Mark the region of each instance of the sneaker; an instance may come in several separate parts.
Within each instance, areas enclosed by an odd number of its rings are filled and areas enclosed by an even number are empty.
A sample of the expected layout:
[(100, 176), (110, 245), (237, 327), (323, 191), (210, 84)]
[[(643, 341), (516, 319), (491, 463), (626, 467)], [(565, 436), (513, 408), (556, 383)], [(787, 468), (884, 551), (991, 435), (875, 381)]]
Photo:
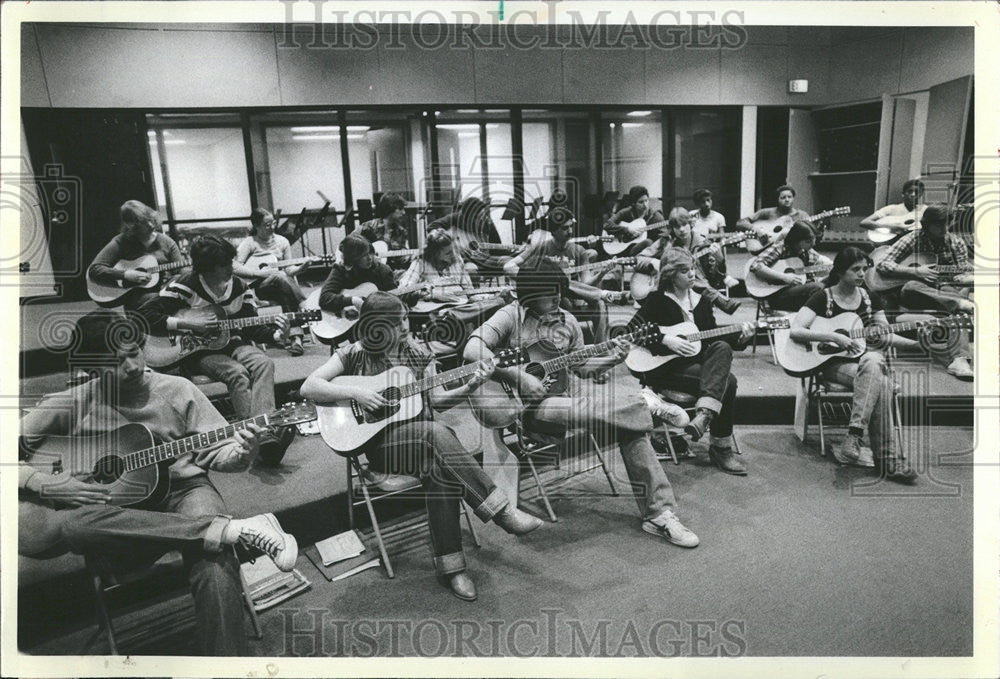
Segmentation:
[(684, 409), (677, 405), (668, 402), (650, 388), (646, 386), (640, 390), (640, 395), (646, 403), (653, 417), (662, 420), (672, 427), (680, 429), (686, 426), (690, 420), (689, 416)]
[(963, 357), (956, 357), (947, 368), (948, 373), (963, 381), (972, 381), (974, 378), (974, 373), (968, 359)]
[(294, 426), (280, 428), (276, 433), (265, 433), (261, 438), (259, 446), (259, 457), (261, 464), (272, 467), (279, 466), (287, 450), (295, 436), (295, 430)]
[(682, 524), (676, 515), (670, 510), (666, 510), (658, 517), (651, 520), (644, 520), (642, 524), (643, 531), (664, 537), (671, 543), (682, 547), (691, 548), (697, 547), (700, 541), (696, 535)]
[(840, 446), (835, 447), (832, 452), (834, 459), (839, 463), (843, 465), (851, 465), (857, 463), (861, 456), (861, 440), (856, 436), (849, 434), (844, 437), (844, 439)]
[(255, 548), (271, 557), (279, 569), (286, 572), (292, 570), (298, 557), (297, 541), (293, 536), (283, 531), (275, 516), (269, 512), (246, 519), (232, 519), (224, 532), (223, 541), (227, 545), (240, 542), (249, 547)]
[[(657, 460), (673, 460), (667, 440), (667, 436), (661, 431), (654, 431), (650, 436), (651, 443), (654, 449), (654, 453)], [(676, 436), (670, 435), (670, 441), (677, 456), (678, 460), (687, 457), (693, 457), (686, 440), (681, 436)]]

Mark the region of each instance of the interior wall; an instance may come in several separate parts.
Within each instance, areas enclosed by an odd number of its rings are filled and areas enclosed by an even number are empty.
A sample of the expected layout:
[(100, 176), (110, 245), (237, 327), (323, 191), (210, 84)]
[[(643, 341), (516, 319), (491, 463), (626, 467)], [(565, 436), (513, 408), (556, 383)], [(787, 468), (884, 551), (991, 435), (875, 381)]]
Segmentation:
[[(513, 49), (452, 49), (450, 42), (438, 49), (422, 49), (405, 30), (399, 32), (403, 49), (389, 49), (385, 38), (371, 49), (317, 47), (311, 27), (299, 27), (293, 40), (271, 25), (77, 25), (37, 23), (22, 26), (22, 106), (142, 108), (441, 103), (607, 104), (814, 105), (842, 102), (920, 90), (973, 72), (973, 34), (970, 28), (887, 28), (746, 27), (747, 43), (739, 48), (661, 49)], [(792, 95), (787, 92), (788, 79), (809, 79), (809, 93)], [(544, 29), (520, 26), (517, 35), (523, 40)]]

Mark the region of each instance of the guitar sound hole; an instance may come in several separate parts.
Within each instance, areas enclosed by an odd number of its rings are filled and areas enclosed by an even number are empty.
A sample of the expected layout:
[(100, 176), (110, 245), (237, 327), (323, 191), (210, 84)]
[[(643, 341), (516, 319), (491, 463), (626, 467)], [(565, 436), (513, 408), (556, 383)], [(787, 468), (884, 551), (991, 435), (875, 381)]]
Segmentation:
[(113, 455), (107, 455), (99, 459), (92, 470), (92, 483), (109, 484), (116, 482), (125, 473), (124, 462), (121, 457)]

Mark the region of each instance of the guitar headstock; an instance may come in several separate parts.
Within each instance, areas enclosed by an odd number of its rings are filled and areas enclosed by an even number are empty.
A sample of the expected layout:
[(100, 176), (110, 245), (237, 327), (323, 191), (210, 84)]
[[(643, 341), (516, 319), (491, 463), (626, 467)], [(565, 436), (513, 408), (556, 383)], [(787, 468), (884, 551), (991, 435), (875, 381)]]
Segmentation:
[(295, 313), (295, 316), (298, 321), (306, 323), (307, 322), (322, 321), (322, 311), (319, 309), (305, 309)]
[(615, 258), (609, 261), (614, 263), (614, 265), (627, 266), (632, 266), (636, 265), (637, 261), (637, 257), (622, 257), (618, 258)]
[(521, 347), (516, 347), (501, 351), (494, 355), (495, 368), (505, 368), (523, 364), (529, 362), (528, 356)]
[(961, 312), (945, 318), (941, 319), (942, 324), (958, 329), (973, 329), (974, 325), (972, 315), (966, 312)]
[(658, 335), (659, 331), (658, 327), (652, 323), (645, 323), (627, 334), (620, 336), (620, 337), (638, 345), (643, 345), (648, 340)]
[(268, 426), (288, 426), (300, 423), (309, 422), (317, 419), (317, 412), (314, 404), (307, 401), (289, 403), (271, 413), (268, 417)]
[(758, 322), (758, 327), (765, 328), (769, 330), (788, 329), (790, 328), (790, 322), (789, 318), (781, 316), (774, 316), (772, 317), (766, 317)]
[(327, 265), (331, 265), (337, 262), (337, 254), (325, 254), (316, 257), (315, 262), (321, 264)]

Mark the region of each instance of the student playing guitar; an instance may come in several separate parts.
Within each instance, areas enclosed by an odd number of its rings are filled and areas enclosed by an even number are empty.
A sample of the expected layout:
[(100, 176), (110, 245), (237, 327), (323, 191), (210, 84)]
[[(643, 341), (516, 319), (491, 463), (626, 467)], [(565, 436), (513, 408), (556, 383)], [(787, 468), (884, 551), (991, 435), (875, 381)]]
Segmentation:
[[(687, 424), (686, 430), (696, 442), (710, 428), (710, 459), (722, 470), (733, 475), (747, 475), (746, 464), (734, 453), (732, 437), (737, 381), (731, 371), (733, 348), (743, 348), (754, 332), (753, 323), (747, 323), (738, 337), (702, 342), (700, 354), (695, 345), (680, 337), (666, 336), (650, 350), (655, 354), (673, 353), (681, 357), (644, 376), (644, 380), (654, 391), (666, 387), (698, 395), (696, 417)], [(660, 288), (648, 296), (630, 323), (632, 327), (646, 322), (660, 326), (670, 326), (685, 322), (694, 323), (700, 331), (717, 328), (710, 300), (694, 291), (697, 265), (689, 250), (670, 247), (664, 254), (660, 266)]]
[[(432, 419), (433, 408), (444, 410), (457, 405), (490, 376), (490, 372), (483, 367), (465, 384), (449, 391), (440, 386), (423, 393), (424, 407), (418, 419), (389, 425), (376, 442), (366, 448), (365, 454), (373, 468), (379, 472), (419, 476), (425, 491), (435, 569), (442, 582), (460, 599), (471, 601), (477, 598), (475, 585), (467, 574), (462, 546), (459, 505), (464, 499), (483, 522), (492, 520), (510, 534), (521, 535), (540, 527), (541, 521), (513, 507), (458, 439), (452, 429)], [(301, 389), (301, 396), (321, 403), (352, 399), (368, 412), (388, 405), (380, 393), (338, 384), (336, 378), (342, 375), (378, 375), (394, 366), (407, 366), (418, 379), (432, 377), (436, 371), (434, 360), (409, 334), (408, 314), (405, 304), (395, 296), (384, 292), (374, 292), (361, 304), (359, 322), (360, 340), (336, 350), (331, 358), (307, 378)]]
[[(796, 195), (795, 189), (789, 185), (782, 185), (776, 189), (777, 206), (773, 207), (762, 208), (750, 216), (739, 220), (736, 224), (736, 229), (751, 230), (754, 222), (775, 220), (786, 216), (795, 221), (807, 221), (810, 215), (800, 209), (793, 207)], [(810, 225), (813, 229), (815, 238), (819, 231)]]
[[(913, 219), (914, 223), (910, 226), (898, 229), (900, 234), (905, 230), (911, 230), (919, 227), (919, 221), (927, 206), (922, 201), (925, 188), (923, 182), (918, 179), (910, 179), (902, 185), (902, 203), (886, 205), (861, 221), (859, 225), (862, 229), (873, 230), (883, 228), (879, 223), (899, 219)], [(888, 236), (885, 241), (896, 237)]]
[[(248, 656), (239, 568), (231, 550), (222, 547), (242, 542), (267, 552), (282, 571), (293, 569), (298, 552), (295, 538), (284, 532), (272, 514), (230, 520), (226, 506), (206, 471), (235, 472), (246, 468), (256, 453), (260, 429), (249, 423), (247, 432), (235, 431), (232, 438), (178, 458), (169, 468), (171, 487), (163, 501), (142, 510), (111, 505), (104, 484), (83, 481), (69, 474), (50, 475), (23, 462), (19, 465), (18, 552), (28, 556), (46, 557), (67, 551), (110, 559), (115, 564), (135, 566), (152, 562), (171, 549), (182, 551), (193, 595), (198, 640), (204, 655)], [(83, 339), (87, 353), (113, 358), (114, 367), (106, 367), (98, 378), (46, 398), (21, 420), (22, 448), (26, 455), (47, 436), (68, 436), (114, 430), (125, 423), (139, 423), (148, 428), (157, 443), (164, 443), (225, 426), (226, 422), (201, 391), (186, 379), (144, 370), (141, 324), (122, 318), (107, 318), (87, 331)]]
[[(270, 270), (246, 266), (247, 261), (254, 257), (264, 255), (273, 255), (280, 261), (292, 260), (289, 240), (283, 236), (274, 233), (275, 219), (269, 211), (263, 208), (257, 208), (252, 212), (250, 233), (237, 247), (237, 252), (233, 270), (238, 276), (255, 279), (254, 288), (256, 296), (260, 299), (279, 304), (283, 312), (296, 312), (305, 297), (294, 276), (305, 266), (303, 265), (285, 267), (280, 270)], [(303, 332), (302, 327), (296, 326), (289, 331), (290, 342), (286, 347), (291, 355), (298, 356), (303, 354), (302, 338)]]
[[(876, 464), (881, 466), (888, 480), (909, 484), (915, 482), (916, 474), (905, 462), (892, 422), (892, 406), (893, 390), (892, 377), (883, 354), (876, 350), (868, 350), (858, 359), (834, 359), (821, 370), (822, 378), (854, 389), (848, 433), (841, 446), (833, 450), (834, 457), (840, 464), (854, 464), (860, 459), (861, 437), (868, 429)], [(840, 333), (812, 330), (811, 326), (817, 317), (830, 318), (846, 312), (856, 313), (866, 326), (888, 324), (882, 308), (863, 286), (865, 273), (872, 263), (867, 255), (858, 248), (848, 247), (837, 254), (825, 287), (814, 293), (793, 319), (790, 334), (792, 341), (809, 342), (829, 342), (841, 349), (850, 349), (856, 341)], [(899, 346), (913, 346), (917, 342), (893, 335), (889, 341)]]
[[(384, 194), (380, 199), (375, 209), (375, 218), (359, 225), (358, 233), (366, 238), (371, 243), (378, 241), (384, 242), (390, 251), (409, 249), (409, 231), (406, 224), (405, 206), (406, 202), (399, 194), (390, 192)], [(407, 269), (410, 257), (392, 257), (386, 262), (394, 271)]]
[[(584, 382), (583, 378), (602, 373), (621, 361), (627, 352), (627, 346), (621, 345), (613, 356), (591, 358), (568, 373), (565, 393), (552, 394), (543, 382), (520, 367), (499, 368), (494, 371), (495, 378), (507, 384), (531, 405), (523, 414), (526, 426), (546, 432), (560, 433), (571, 427), (584, 427), (600, 436), (612, 431), (617, 440), (629, 480), (638, 493), (636, 497), (642, 519), (642, 531), (663, 537), (673, 544), (690, 548), (698, 546), (698, 537), (683, 525), (675, 513), (677, 505), (670, 483), (655, 455), (649, 436), (653, 424), (647, 407), (636, 391), (622, 393), (621, 382), (602, 385)], [(570, 283), (556, 264), (543, 260), (536, 268), (521, 268), (516, 278), (517, 300), (501, 309), (474, 332), (466, 346), (464, 355), (467, 362), (493, 357), (495, 352), (519, 346), (532, 356), (547, 360), (584, 349), (582, 330), (573, 316), (560, 310), (560, 301)]]
[[(114, 268), (119, 261), (136, 259), (145, 255), (153, 255), (158, 265), (183, 262), (183, 258), (178, 245), (168, 236), (161, 232), (160, 218), (156, 211), (137, 200), (129, 200), (120, 207), (121, 231), (95, 257), (88, 271), (88, 275), (97, 282), (112, 284), (120, 281), (130, 285), (144, 285), (150, 282), (150, 274), (139, 270), (120, 271)], [(135, 310), (158, 294), (159, 288), (137, 288), (124, 296), (122, 303), (127, 310)]]
[(813, 248), (815, 242), (814, 231), (811, 225), (804, 221), (796, 221), (789, 230), (784, 239), (771, 245), (754, 258), (749, 267), (749, 271), (770, 282), (782, 284), (786, 286), (767, 298), (772, 308), (785, 311), (796, 311), (817, 291), (824, 287), (818, 282), (807, 282), (803, 276), (776, 271), (772, 268), (776, 262), (789, 258), (799, 258), (804, 266), (810, 266), (830, 263), (829, 258), (819, 254)]
[[(170, 282), (157, 297), (145, 305), (141, 311), (148, 321), (151, 332), (160, 336), (177, 330), (210, 334), (218, 325), (216, 315), (206, 307), (214, 305), (222, 308), (229, 318), (257, 317), (254, 294), (242, 280), (233, 275), (233, 263), (236, 251), (233, 245), (219, 236), (205, 235), (193, 240), (190, 252), (193, 270)], [(219, 351), (196, 354), (184, 359), (181, 364), (182, 370), (192, 374), (204, 374), (227, 385), (234, 412), (240, 419), (275, 410), (274, 362), (250, 341), (254, 340), (282, 344), (288, 337), (289, 323), (285, 316), (275, 315), (273, 327), (266, 325), (246, 328), (233, 335), (231, 343)], [(294, 427), (286, 427), (277, 435), (269, 433), (262, 438), (261, 460), (272, 465), (278, 465), (295, 433)], [(176, 314), (186, 309), (197, 311), (180, 319)]]
[(344, 238), (339, 247), (344, 263), (335, 263), (322, 287), (319, 299), (319, 305), (321, 309), (341, 315), (346, 307), (352, 306), (359, 309), (364, 300), (360, 297), (342, 294), (344, 290), (352, 289), (364, 283), (374, 283), (379, 290), (386, 291), (396, 288), (392, 270), (385, 264), (376, 259), (371, 243), (363, 236), (353, 233)]
[(620, 256), (633, 256), (647, 247), (655, 240), (662, 235), (662, 229), (656, 229), (643, 232), (622, 224), (632, 222), (638, 219), (643, 219), (647, 225), (665, 221), (661, 210), (650, 208), (650, 201), (649, 192), (644, 186), (638, 185), (630, 188), (628, 195), (628, 206), (617, 211), (607, 220), (604, 226), (608, 233), (619, 237), (623, 241), (630, 241), (645, 233), (645, 239), (631, 246), (621, 253)]

